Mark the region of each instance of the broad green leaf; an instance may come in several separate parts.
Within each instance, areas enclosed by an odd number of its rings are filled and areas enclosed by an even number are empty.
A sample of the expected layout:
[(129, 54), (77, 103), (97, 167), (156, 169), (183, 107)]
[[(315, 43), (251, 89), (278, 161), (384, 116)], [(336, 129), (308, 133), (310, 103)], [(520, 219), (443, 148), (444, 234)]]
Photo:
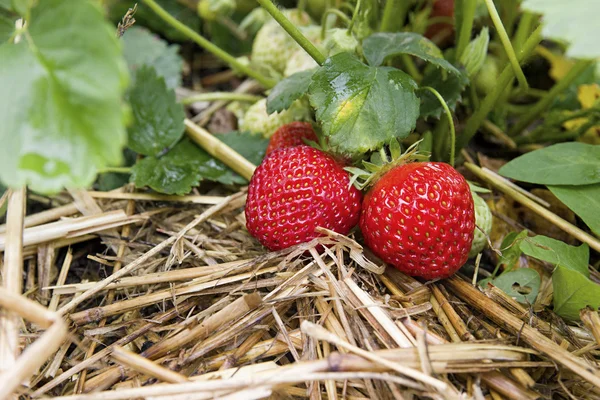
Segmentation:
[[(451, 110), (455, 110), (456, 106), (462, 99), (461, 94), (469, 82), (465, 74), (448, 74), (445, 79), (435, 68), (426, 68), (424, 77), (421, 83), (421, 87), (429, 86), (437, 90), (444, 99)], [(432, 116), (438, 119), (444, 110), (439, 100), (429, 90), (420, 90), (419, 94), (421, 101), (421, 117), (426, 118)]]
[(147, 186), (161, 193), (183, 195), (189, 193), (193, 187), (197, 186), (202, 178), (217, 180), (227, 172), (227, 168), (193, 143), (186, 137), (174, 147), (165, 155), (159, 158), (153, 157), (147, 157), (138, 162), (132, 169), (131, 182), (135, 183), (136, 187), (142, 187)]
[[(190, 192), (193, 187), (198, 185), (201, 180), (209, 180), (227, 184), (247, 184), (246, 180), (231, 170), (223, 163), (215, 159), (188, 139), (184, 138), (166, 154), (160, 158), (154, 157), (146, 157), (135, 165), (132, 170), (131, 181), (138, 187), (148, 186), (161, 193), (182, 195)], [(254, 164), (259, 164), (264, 156), (269, 141), (257, 135), (252, 135), (248, 133), (232, 132), (227, 134), (219, 135), (219, 139), (233, 148)]]
[(220, 140), (235, 150), (253, 164), (258, 165), (261, 163), (265, 155), (267, 147), (269, 143), (269, 139), (266, 139), (260, 135), (256, 135), (249, 132), (242, 132), (235, 131), (225, 134), (216, 135)]
[(597, 211), (600, 210), (600, 184), (592, 184), (594, 185), (574, 186), (548, 186), (551, 192), (581, 218), (590, 228), (596, 235), (600, 235), (600, 213)]
[(387, 58), (403, 54), (408, 54), (420, 58), (453, 74), (461, 74), (452, 64), (445, 60), (441, 51), (433, 42), (421, 35), (412, 32), (382, 33), (376, 33), (366, 38), (363, 42), (363, 52), (366, 59), (370, 65), (376, 67), (382, 65)]
[(174, 90), (166, 87), (164, 79), (158, 76), (153, 68), (144, 65), (137, 73), (134, 85), (129, 91), (127, 96), (131, 106), (133, 117), (133, 121), (128, 130), (128, 146), (136, 152), (148, 156), (156, 156), (179, 141), (184, 132), (184, 122), (185, 114), (183, 106), (176, 102)]
[(487, 57), (487, 53), (489, 41), (489, 29), (485, 26), (481, 31), (479, 35), (468, 44), (463, 54), (461, 55), (460, 62), (464, 67), (467, 75), (469, 79), (473, 79), (482, 67), (486, 57)]
[(533, 304), (538, 294), (541, 282), (538, 272), (529, 268), (521, 268), (500, 275), (500, 276), (492, 280), (491, 283), (502, 290), (520, 303)]
[(122, 37), (124, 57), (133, 76), (135, 76), (136, 71), (143, 66), (150, 66), (154, 68), (159, 76), (164, 78), (168, 88), (175, 88), (181, 85), (181, 77), (183, 62), (182, 58), (178, 55), (179, 46), (175, 45), (169, 45), (164, 41), (144, 28), (134, 26), (126, 31)]
[(502, 242), (500, 249), (502, 255), (501, 256), (498, 262), (498, 265), (503, 267), (505, 271), (509, 271), (514, 267), (522, 253), (520, 246), (523, 240), (527, 238), (527, 232), (528, 231), (524, 230), (519, 233), (515, 232), (511, 232), (505, 236)]
[(559, 265), (554, 272), (552, 277), (554, 312), (566, 319), (575, 321), (580, 319), (579, 315), (579, 311), (587, 306), (590, 306), (596, 309), (600, 306), (600, 286), (585, 276), (578, 272), (563, 266)]
[(280, 112), (289, 108), (293, 102), (303, 96), (308, 91), (312, 76), (315, 72), (315, 70), (308, 70), (296, 73), (280, 81), (270, 92), (267, 99), (267, 113)]
[(368, 151), (377, 149), (392, 138), (405, 138), (415, 126), (419, 113), (419, 103), (414, 91), (417, 85), (408, 75), (398, 69), (385, 67), (369, 67), (348, 53), (340, 53), (328, 59), (314, 74), (309, 89), (310, 104), (316, 109), (316, 118), (322, 125), (324, 135), (328, 140), (331, 149), (335, 152), (348, 155), (361, 155)]
[(589, 247), (586, 243), (577, 247), (568, 245), (566, 243), (541, 235), (536, 236), (524, 239), (520, 244), (520, 249), (528, 256), (536, 258), (550, 263), (556, 265), (560, 265), (579, 272), (589, 278), (588, 261), (589, 263)]
[(557, 144), (525, 154), (504, 165), (498, 172), (502, 175), (517, 180), (531, 183), (551, 185), (586, 185), (600, 182), (600, 146), (574, 142)]
[(597, 39), (600, 35), (600, 24), (598, 24), (598, 15), (600, 15), (600, 2), (596, 0), (574, 0), (567, 2), (563, 0), (523, 0), (521, 8), (542, 14), (543, 36), (564, 41), (569, 44), (566, 55), (573, 58), (586, 58), (591, 59), (600, 57), (600, 43)]
[(106, 23), (99, 7), (89, 1), (43, 0), (32, 9), (28, 28), (28, 37), (17, 44), (7, 43), (0, 46), (0, 130), (0, 179), (10, 186), (30, 185), (33, 190), (41, 192), (55, 192), (65, 187), (87, 187), (93, 182), (97, 170), (111, 164), (118, 164), (121, 160), (121, 152), (126, 140), (122, 95), (127, 83), (127, 71), (113, 27)]

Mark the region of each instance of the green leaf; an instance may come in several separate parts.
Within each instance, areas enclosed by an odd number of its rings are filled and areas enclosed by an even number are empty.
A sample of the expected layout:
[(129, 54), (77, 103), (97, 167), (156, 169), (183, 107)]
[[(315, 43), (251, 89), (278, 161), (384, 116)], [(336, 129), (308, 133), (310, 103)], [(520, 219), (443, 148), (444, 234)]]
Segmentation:
[(469, 43), (466, 48), (460, 59), (460, 63), (464, 66), (467, 75), (470, 79), (474, 78), (481, 68), (487, 56), (487, 53), (489, 41), (489, 29), (485, 26), (478, 36)]
[(293, 102), (303, 96), (308, 91), (312, 76), (315, 72), (315, 69), (311, 70), (303, 71), (291, 75), (277, 83), (277, 85), (272, 89), (267, 98), (267, 113), (280, 112), (289, 108)]
[(28, 37), (17, 44), (7, 43), (0, 46), (0, 122), (0, 179), (12, 187), (28, 184), (33, 190), (41, 192), (55, 192), (65, 187), (87, 187), (93, 182), (97, 170), (111, 164), (118, 164), (121, 160), (121, 151), (126, 140), (122, 95), (127, 83), (127, 71), (113, 27), (106, 23), (100, 8), (89, 1), (43, 0), (32, 11), (28, 26)]
[(580, 319), (579, 315), (579, 311), (587, 306), (590, 306), (596, 309), (600, 306), (600, 286), (585, 276), (578, 272), (563, 266), (559, 265), (552, 275), (554, 312), (566, 319), (575, 321)]
[[(453, 111), (456, 109), (456, 105), (462, 100), (461, 94), (469, 82), (465, 74), (454, 75), (450, 74), (445, 78), (434, 68), (426, 68), (424, 76), (421, 82), (421, 87), (429, 86), (437, 90), (446, 102), (449, 108)], [(440, 117), (443, 111), (443, 107), (437, 98), (432, 93), (427, 90), (423, 90), (419, 92), (421, 101), (421, 117), (426, 118), (432, 116), (436, 118)]]
[(597, 211), (600, 210), (600, 184), (592, 184), (594, 185), (574, 186), (548, 186), (548, 189), (560, 200), (581, 218), (590, 228), (596, 235), (600, 235), (600, 213)]
[(391, 57), (403, 54), (408, 54), (422, 59), (434, 65), (454, 74), (461, 74), (452, 64), (445, 60), (441, 51), (433, 42), (423, 36), (416, 33), (408, 32), (399, 32), (397, 33), (376, 33), (366, 38), (363, 42), (363, 51), (366, 59), (370, 65), (376, 67), (382, 65), (385, 60)]
[(158, 76), (153, 68), (144, 66), (137, 72), (135, 84), (130, 90), (127, 96), (131, 106), (133, 117), (133, 124), (128, 128), (129, 138), (128, 146), (136, 152), (148, 156), (156, 156), (179, 141), (184, 132), (184, 122), (185, 114), (183, 106), (176, 102), (175, 94), (173, 89), (168, 89), (163, 78)]
[(541, 279), (537, 271), (529, 268), (522, 268), (499, 275), (500, 276), (492, 280), (492, 284), (499, 288), (516, 300), (521, 303), (529, 304), (533, 304), (538, 294), (541, 282)]
[[(146, 157), (135, 165), (132, 169), (131, 181), (138, 187), (148, 186), (156, 191), (167, 194), (175, 194), (182, 195), (188, 193), (204, 179), (219, 182), (225, 184), (247, 184), (246, 180), (231, 170), (224, 164), (211, 156), (186, 137), (162, 157)], [(232, 132), (227, 134), (219, 135), (219, 139), (233, 148), (250, 161), (258, 165), (264, 156), (268, 143), (267, 139), (248, 133)]]
[(175, 88), (181, 85), (181, 77), (183, 62), (182, 58), (178, 55), (179, 46), (175, 45), (169, 45), (164, 41), (144, 28), (134, 26), (126, 31), (122, 38), (124, 56), (133, 77), (136, 71), (143, 66), (150, 66), (154, 68), (159, 76), (164, 78), (168, 88)]
[(543, 26), (542, 32), (543, 36), (565, 41), (570, 44), (565, 55), (574, 58), (596, 58), (600, 56), (600, 43), (597, 39), (600, 35), (600, 26), (597, 20), (600, 13), (600, 3), (596, 0), (573, 0), (567, 3), (563, 0), (524, 0), (521, 6), (524, 9), (543, 14), (542, 22)]
[(261, 163), (265, 155), (267, 147), (269, 143), (269, 139), (266, 139), (260, 135), (256, 135), (249, 132), (242, 132), (234, 131), (229, 133), (216, 135), (220, 140), (232, 148), (253, 164), (258, 165)]
[(323, 133), (328, 139), (331, 150), (342, 154), (361, 155), (370, 150), (374, 150), (393, 138), (405, 138), (415, 126), (419, 113), (419, 103), (414, 91), (417, 85), (408, 75), (397, 69), (385, 67), (369, 67), (348, 53), (340, 53), (326, 60), (313, 76), (309, 91), (310, 104), (316, 109), (316, 117), (322, 125)]
[(202, 178), (216, 180), (227, 172), (227, 168), (197, 146), (186, 137), (174, 147), (165, 155), (159, 158), (153, 157), (147, 157), (138, 162), (132, 169), (131, 182), (135, 183), (136, 187), (142, 187), (147, 186), (161, 193), (183, 195), (189, 193), (193, 187), (197, 186)]
[(574, 142), (557, 144), (525, 154), (504, 165), (498, 172), (502, 175), (517, 180), (531, 183), (551, 185), (586, 185), (600, 182), (600, 146)]
[(515, 232), (511, 232), (505, 236), (502, 242), (500, 249), (502, 255), (501, 256), (498, 262), (498, 266), (503, 266), (504, 270), (506, 271), (510, 270), (514, 267), (522, 253), (520, 246), (522, 242), (527, 236), (527, 232), (528, 231), (524, 230), (519, 233)]
[(556, 265), (560, 265), (579, 272), (589, 278), (588, 261), (589, 263), (589, 248), (587, 244), (583, 244), (578, 247), (567, 245), (566, 243), (541, 235), (524, 239), (520, 244), (520, 249), (527, 255), (550, 263)]

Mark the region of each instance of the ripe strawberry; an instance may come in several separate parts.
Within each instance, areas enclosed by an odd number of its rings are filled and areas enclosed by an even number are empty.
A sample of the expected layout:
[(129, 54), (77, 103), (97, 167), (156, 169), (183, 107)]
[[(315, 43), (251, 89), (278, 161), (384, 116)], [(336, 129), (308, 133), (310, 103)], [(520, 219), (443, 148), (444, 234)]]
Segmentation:
[[(435, 23), (429, 26), (424, 35), (426, 37), (433, 40), (438, 43), (442, 43), (448, 40), (454, 28), (452, 23), (441, 22), (443, 23)], [(454, 0), (436, 0), (433, 5), (432, 12), (431, 10), (430, 18), (435, 18), (444, 17), (450, 20), (454, 17)]]
[(490, 233), (492, 228), (492, 223), (493, 217), (490, 209), (485, 200), (474, 192), (473, 191), (472, 196), (474, 201), (475, 219), (476, 226), (473, 240), (469, 254), (469, 258), (474, 257), (482, 251), (488, 245), (487, 237)]
[(475, 224), (474, 207), (470, 189), (465, 179), (449, 164), (433, 162), (415, 162), (394, 167), (380, 178), (365, 196), (363, 204), (360, 225), (367, 245), (383, 260), (409, 275), (422, 277), (428, 279), (448, 277), (454, 273), (466, 262), (473, 238)]
[(256, 170), (249, 185), (245, 211), (248, 232), (270, 250), (280, 250), (296, 244), (309, 241), (319, 235), (314, 230), (318, 226), (333, 230), (346, 235), (359, 221), (362, 194), (350, 184), (348, 173), (327, 154), (308, 146), (302, 145), (280, 149), (267, 156)]
[(311, 124), (307, 122), (301, 122), (297, 121), (282, 126), (274, 133), (269, 142), (266, 152), (267, 155), (273, 151), (280, 148), (297, 146), (305, 144), (303, 138), (315, 142), (319, 141)]

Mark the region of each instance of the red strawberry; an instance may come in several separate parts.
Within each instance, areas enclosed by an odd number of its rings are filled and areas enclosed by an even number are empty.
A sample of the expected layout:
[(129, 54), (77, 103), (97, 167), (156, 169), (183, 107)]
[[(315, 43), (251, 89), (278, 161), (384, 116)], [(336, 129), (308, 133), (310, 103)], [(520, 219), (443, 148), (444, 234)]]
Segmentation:
[(317, 142), (318, 139), (314, 130), (310, 123), (297, 121), (283, 125), (275, 132), (271, 138), (268, 146), (266, 152), (268, 154), (275, 150), (280, 148), (297, 146), (305, 144), (303, 140), (304, 139)]
[[(445, 43), (450, 37), (454, 28), (453, 24), (445, 22), (440, 23), (435, 23), (429, 26), (425, 32), (424, 36), (437, 42), (438, 43)], [(436, 18), (444, 17), (450, 20), (454, 17), (454, 0), (435, 0), (430, 16), (431, 19)]]
[(475, 218), (473, 201), (469, 187), (464, 177), (448, 164), (433, 162), (415, 162), (394, 167), (380, 178), (365, 196), (363, 204), (360, 225), (366, 243), (380, 258), (409, 275), (431, 279), (448, 277), (457, 271), (467, 260), (473, 238), (475, 226)]
[(280, 250), (296, 244), (309, 241), (318, 236), (314, 229), (319, 226), (345, 234), (359, 222), (362, 194), (350, 184), (348, 173), (329, 155), (306, 145), (280, 149), (267, 156), (256, 170), (249, 185), (245, 211), (248, 232), (270, 250)]

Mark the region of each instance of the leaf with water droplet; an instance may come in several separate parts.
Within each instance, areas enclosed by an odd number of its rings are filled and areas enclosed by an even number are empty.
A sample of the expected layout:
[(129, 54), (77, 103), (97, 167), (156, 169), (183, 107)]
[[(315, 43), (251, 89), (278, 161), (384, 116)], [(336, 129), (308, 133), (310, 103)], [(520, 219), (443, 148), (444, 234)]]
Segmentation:
[(358, 156), (372, 150), (376, 150), (393, 138), (404, 138), (414, 129), (419, 113), (419, 101), (415, 94), (416, 84), (407, 74), (395, 68), (367, 66), (349, 53), (340, 53), (328, 59), (314, 74), (309, 89), (309, 97), (311, 104), (315, 109), (317, 120), (322, 124), (323, 134), (327, 139), (332, 152), (346, 156)]

